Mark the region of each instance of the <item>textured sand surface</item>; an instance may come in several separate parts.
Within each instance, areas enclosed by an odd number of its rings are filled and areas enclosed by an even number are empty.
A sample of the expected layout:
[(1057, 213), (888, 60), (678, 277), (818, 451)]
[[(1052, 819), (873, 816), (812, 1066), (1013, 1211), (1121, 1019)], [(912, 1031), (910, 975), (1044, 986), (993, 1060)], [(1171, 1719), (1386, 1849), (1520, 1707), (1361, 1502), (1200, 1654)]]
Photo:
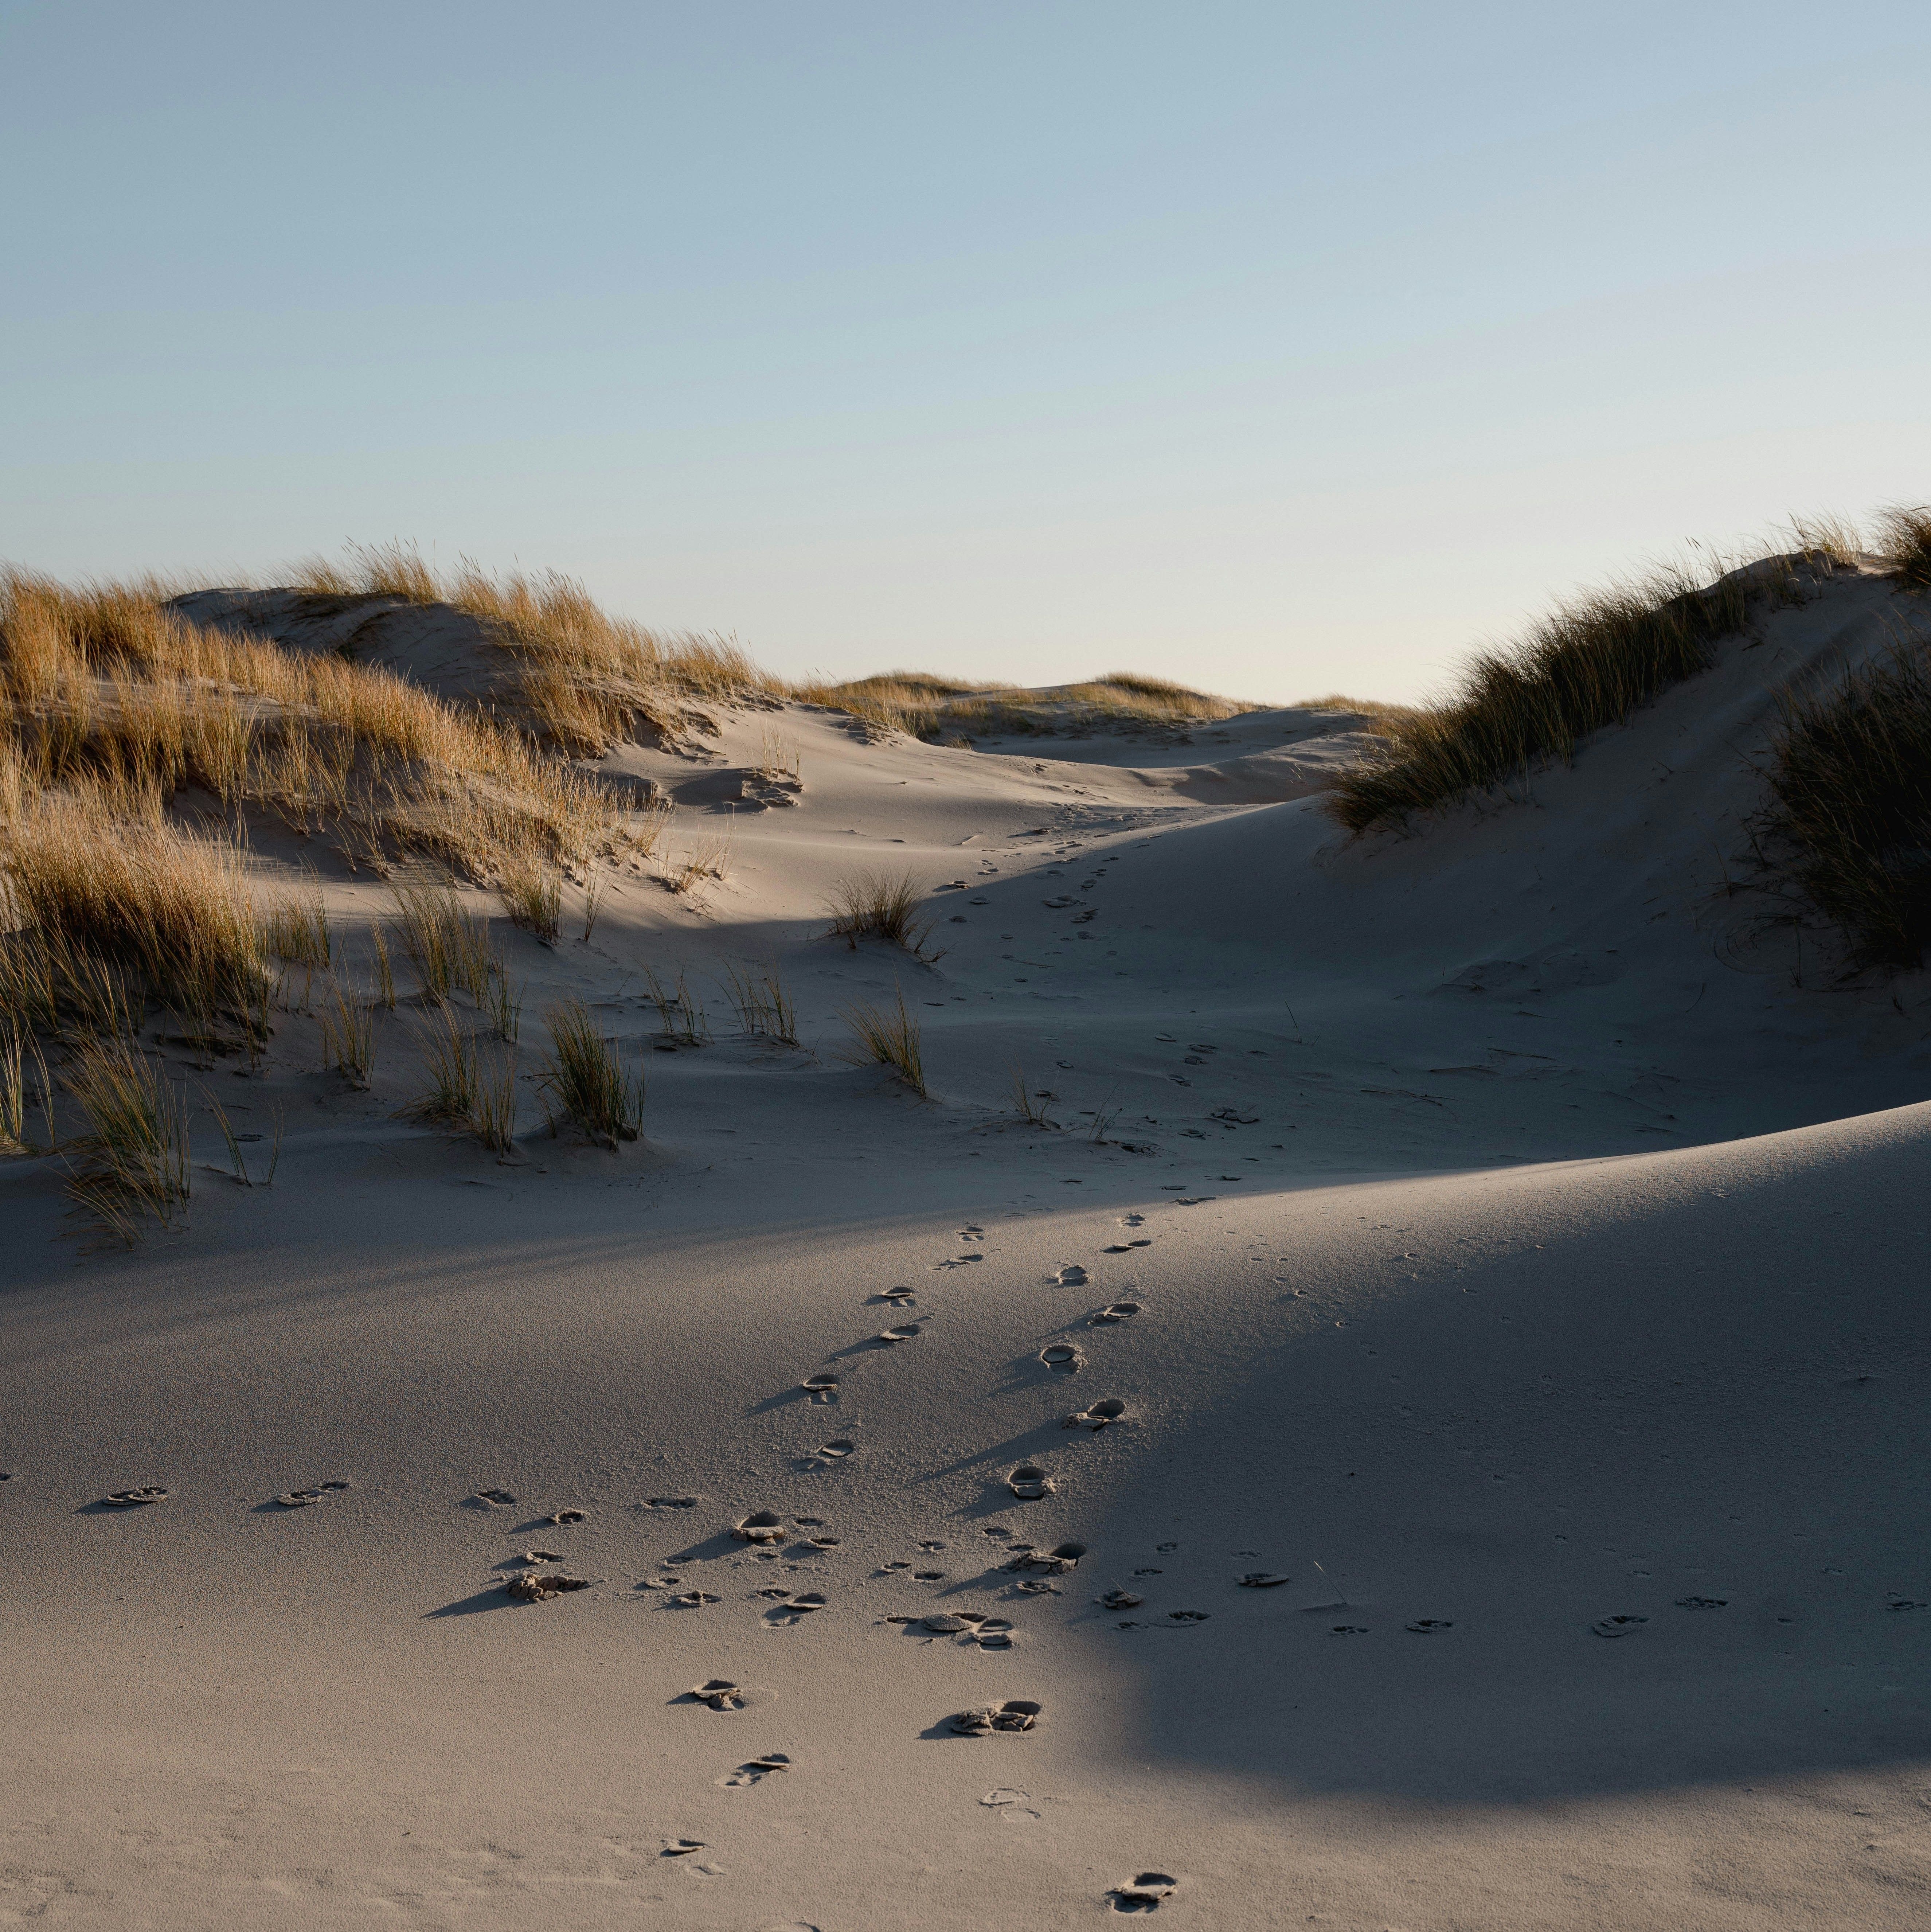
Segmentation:
[[(1139, 1874), (1169, 1876), (1162, 1923), (1219, 1928), (1917, 1928), (1931, 1920), (1931, 1557), (1927, 1542), (1931, 1124), (1921, 980), (1846, 984), (1747, 872), (1771, 690), (1882, 648), (1890, 586), (1867, 578), (1790, 612), (1563, 770), (1411, 836), (1349, 842), (1320, 811), (1320, 721), (1280, 712), (1123, 764), (1116, 740), (963, 750), (867, 739), (823, 712), (730, 713), (703, 758), (630, 748), (605, 762), (679, 797), (672, 848), (730, 838), (728, 877), (697, 909), (640, 879), (553, 953), (502, 928), (532, 1016), (577, 992), (649, 1078), (646, 1144), (616, 1156), (545, 1137), (532, 1102), (514, 1164), (391, 1118), (408, 1090), (405, 1022), (386, 1022), (373, 1094), (347, 1093), (292, 1015), (259, 1082), (212, 1072), (236, 1119), (287, 1126), (271, 1191), (199, 1178), (190, 1227), (130, 1256), (85, 1252), (46, 1164), (0, 1169), (0, 1522), (6, 1536), (0, 1922), (94, 1927), (1034, 1928), (1105, 1920)], [(835, 881), (883, 864), (934, 888), (936, 964), (817, 938)], [(836, 1060), (841, 1007), (900, 990), (925, 1024), (931, 1105)], [(816, 1055), (731, 1037), (712, 975), (746, 959), (782, 970)], [(659, 1054), (645, 966), (709, 996), (713, 1043)], [(793, 805), (748, 810), (743, 784), (770, 730), (796, 740), (804, 783)], [(592, 1587), (529, 1604), (502, 1592), (532, 1550)], [(1018, 1699), (1043, 1707), (1030, 1731), (961, 1738), (952, 1714)], [(1065, 1126), (1041, 1131), (1009, 1112), (1015, 1064)], [(344, 917), (388, 902), (367, 876), (328, 884)], [(1072, 1541), (1087, 1552), (1058, 1574), (1003, 1566)], [(744, 1708), (718, 1712), (687, 1694), (713, 1678), (744, 1687)], [(730, 1532), (764, 1509), (787, 1540), (760, 1550)], [(923, 1619), (1009, 1622), (1004, 1648)], [(166, 1502), (112, 1511), (98, 1498), (149, 1484)], [(1064, 1422), (1110, 1397), (1125, 1414), (1099, 1432)], [(1006, 1479), (1031, 1464), (1052, 1486), (1021, 1502)], [(278, 1493), (345, 1483), (295, 1510)]]

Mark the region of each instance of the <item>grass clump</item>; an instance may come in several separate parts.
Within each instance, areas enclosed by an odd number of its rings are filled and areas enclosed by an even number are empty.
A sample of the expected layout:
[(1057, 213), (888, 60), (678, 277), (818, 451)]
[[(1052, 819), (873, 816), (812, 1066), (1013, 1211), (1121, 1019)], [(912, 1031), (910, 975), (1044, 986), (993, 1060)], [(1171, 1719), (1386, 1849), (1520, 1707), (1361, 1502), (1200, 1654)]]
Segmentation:
[(727, 999), (738, 1018), (740, 1031), (748, 1037), (765, 1039), (793, 1048), (799, 1045), (794, 1004), (775, 969), (769, 967), (742, 968), (727, 964), (720, 978)]
[(415, 1098), (400, 1111), (400, 1117), (474, 1133), (486, 1148), (502, 1156), (513, 1150), (515, 1113), (514, 1066), (507, 1056), (487, 1060), (451, 1006), (440, 1004), (432, 1009), (418, 1033), (424, 1061), (424, 1086)]
[(489, 944), (484, 922), (466, 913), (454, 889), (445, 884), (409, 884), (397, 888), (395, 926), (403, 951), (416, 968), (425, 992), (437, 1002), (446, 1002), (457, 989), (466, 992), (479, 1006), (486, 1003), (490, 980), (498, 970), (498, 962)]
[(840, 1057), (850, 1065), (884, 1066), (921, 1099), (931, 1098), (925, 1074), (920, 1025), (906, 1007), (901, 988), (898, 989), (895, 1010), (862, 1002), (847, 1009), (843, 1016), (853, 1038)]
[(923, 892), (916, 875), (909, 872), (900, 875), (866, 871), (844, 880), (834, 888), (828, 907), (832, 917), (825, 937), (844, 938), (854, 950), (861, 940), (874, 939), (898, 946), (919, 957), (932, 929), (930, 922), (920, 922), (916, 915)]
[(79, 1156), (67, 1186), (71, 1199), (125, 1245), (136, 1246), (150, 1217), (172, 1228), (190, 1197), (188, 1111), (182, 1094), (168, 1084), (160, 1068), (124, 1039), (82, 1042), (65, 1074), (65, 1083), (85, 1119), (87, 1131), (76, 1144)]
[(1877, 554), (1909, 586), (1916, 590), (1931, 587), (1931, 507), (1894, 507), (1879, 513)]
[(615, 1150), (619, 1142), (633, 1142), (640, 1138), (644, 1094), (643, 1076), (624, 1076), (613, 1047), (602, 1038), (588, 1009), (579, 1000), (565, 1001), (550, 1012), (546, 1022), (551, 1045), (541, 1086), (553, 1136), (557, 1132), (560, 1118), (571, 1120), (595, 1143)]
[(332, 981), (317, 1015), (322, 1046), (324, 1064), (338, 1070), (352, 1088), (366, 1091), (371, 1084), (373, 1053), (373, 1014), (370, 1009), (351, 999), (339, 982)]
[(1847, 934), (1858, 963), (1905, 968), (1920, 965), (1931, 938), (1931, 661), (1921, 644), (1900, 646), (1877, 662), (1849, 673), (1835, 688), (1811, 694), (1786, 694), (1767, 770), (1771, 801), (1764, 820), (1768, 844), (1801, 896)]
[(1327, 808), (1349, 830), (1357, 832), (1450, 803), (1552, 759), (1571, 760), (1579, 741), (1711, 664), (1717, 644), (1743, 629), (1753, 610), (1753, 586), (1735, 571), (1706, 584), (1672, 566), (1636, 581), (1586, 594), (1541, 620), (1519, 644), (1477, 654), (1450, 700), (1391, 721), (1387, 748), (1347, 771), (1333, 791)]
[(560, 935), (562, 888), (559, 878), (533, 855), (520, 854), (504, 864), (496, 891), (513, 924), (527, 932), (546, 946), (555, 947)]

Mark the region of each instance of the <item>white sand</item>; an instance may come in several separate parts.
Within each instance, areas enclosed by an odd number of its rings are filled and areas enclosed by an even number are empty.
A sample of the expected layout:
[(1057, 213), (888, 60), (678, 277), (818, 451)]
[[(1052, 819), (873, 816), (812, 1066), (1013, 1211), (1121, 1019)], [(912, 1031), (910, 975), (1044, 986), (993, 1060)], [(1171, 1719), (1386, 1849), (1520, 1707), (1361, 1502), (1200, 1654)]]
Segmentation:
[[(730, 874), (699, 911), (640, 880), (553, 955), (501, 928), (528, 994), (526, 1064), (550, 999), (582, 992), (649, 1077), (647, 1144), (616, 1156), (547, 1139), (529, 1102), (520, 1165), (388, 1118), (409, 1089), (403, 1023), (387, 1022), (373, 1095), (347, 1094), (291, 1018), (263, 1082), (206, 1074), (249, 1131), (283, 1108), (289, 1133), (272, 1192), (199, 1178), (191, 1228), (130, 1256), (82, 1253), (47, 1166), (6, 1167), (0, 1510), (7, 1548), (0, 1922), (125, 1928), (1035, 1928), (1104, 1918), (1110, 1889), (1156, 1869), (1178, 1880), (1162, 1922), (1204, 1928), (1916, 1928), (1931, 1922), (1931, 1606), (1924, 1530), (1931, 1154), (1921, 981), (1839, 985), (1822, 951), (1743, 883), (1771, 686), (1882, 647), (1888, 586), (1847, 580), (1557, 772), (1408, 839), (1345, 840), (1305, 790), (1322, 745), (1305, 713), (1123, 766), (1111, 740), (968, 752), (865, 740), (829, 713), (733, 714), (709, 765), (632, 748), (607, 762), (679, 794), (673, 848), (730, 835)], [(775, 962), (820, 1057), (733, 1040), (656, 1054), (643, 965), (703, 989), (725, 958)], [(938, 885), (936, 967), (814, 938), (833, 880), (883, 864)], [(934, 1105), (836, 1062), (841, 1006), (901, 987), (925, 1024)], [(769, 728), (797, 740), (805, 788), (793, 806), (726, 812)], [(1006, 1544), (1090, 1546), (1055, 1594), (1018, 1592)], [(537, 1548), (595, 1588), (526, 1606), (499, 1586)], [(947, 1736), (950, 1713), (1015, 1698), (1045, 1707), (1024, 1735)], [(961, 1610), (1015, 1624), (1003, 1651), (885, 1620)], [(1040, 1132), (1002, 1114), (1016, 1062), (1072, 1130)], [(749, 1708), (719, 1714), (682, 1696), (713, 1676), (749, 1687)], [(769, 1556), (727, 1533), (764, 1507), (790, 1526)], [(1096, 1436), (1060, 1419), (1110, 1396), (1127, 1418)], [(1020, 1503), (1003, 1478), (1031, 1461), (1057, 1487)], [(151, 1483), (166, 1502), (111, 1513), (96, 1498)], [(343, 912), (387, 903), (367, 879), (330, 886)], [(827, 1606), (787, 1622), (775, 1590), (822, 1592)], [(277, 1493), (333, 1479), (352, 1486), (290, 1511)], [(733, 1786), (736, 1767), (773, 1752), (790, 1767)], [(1070, 1340), (1084, 1366), (1055, 1374), (1039, 1351)], [(843, 1378), (835, 1406), (798, 1387), (820, 1370)], [(1080, 1109), (1120, 1111), (1096, 1147)]]

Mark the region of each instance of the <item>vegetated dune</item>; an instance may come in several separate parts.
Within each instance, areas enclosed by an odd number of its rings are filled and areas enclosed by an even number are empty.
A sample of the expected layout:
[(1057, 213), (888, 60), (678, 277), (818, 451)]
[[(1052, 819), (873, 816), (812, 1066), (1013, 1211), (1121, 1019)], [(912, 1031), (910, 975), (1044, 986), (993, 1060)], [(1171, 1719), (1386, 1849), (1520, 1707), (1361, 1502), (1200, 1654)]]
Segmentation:
[[(1006, 694), (1004, 732), (799, 698), (701, 640), (596, 644), (574, 709), (506, 649), (513, 595), (412, 578), (198, 594), (178, 610), (296, 664), (398, 680), (453, 722), (335, 790), (265, 754), (208, 771), (103, 759), (116, 674), (94, 633), (37, 695), (13, 672), (7, 1259), (1, 1508), (14, 1699), (0, 1912), (79, 1924), (748, 1927), (1076, 1923), (1156, 1908), (1179, 1924), (1906, 1928), (1922, 1923), (1931, 1608), (1923, 1510), (1931, 1140), (1906, 770), (1924, 621), (1909, 546), (1846, 539), (1749, 567), (1669, 676), (1585, 730), (1539, 686), (1498, 782), (1443, 790), (1468, 714), (1315, 705), (1103, 716), (1088, 696)], [(228, 980), (25, 895), (22, 859), (57, 812), (118, 813), (229, 869), (208, 890), (241, 908)], [(549, 844), (421, 833), (487, 746), (572, 802)], [(156, 646), (208, 717), (273, 680)], [(1408, 807), (1349, 830), (1350, 800), (1423, 744)], [(295, 673), (274, 704), (314, 736), (328, 718)]]

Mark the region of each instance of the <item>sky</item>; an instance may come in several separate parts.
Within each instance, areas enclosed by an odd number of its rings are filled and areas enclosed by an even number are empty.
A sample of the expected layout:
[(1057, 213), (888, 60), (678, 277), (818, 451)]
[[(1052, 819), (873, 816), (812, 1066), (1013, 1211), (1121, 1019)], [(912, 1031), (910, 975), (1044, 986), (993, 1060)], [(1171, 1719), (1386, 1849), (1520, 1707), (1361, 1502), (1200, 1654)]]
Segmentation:
[(436, 561), (564, 572), (651, 626), (730, 634), (773, 670), (846, 676), (899, 666), (1036, 684), (1129, 669), (1261, 700), (1336, 691), (1403, 700), (1439, 692), (1471, 647), (1509, 637), (1563, 594), (1666, 556), (1732, 552), (1795, 514), (1930, 500), (1931, 10), (1919, 4), (845, 4), (822, 0), (529, 5), (0, 0), (0, 558), (64, 576), (177, 572), (271, 580), (278, 563), (352, 542), (412, 541)]

